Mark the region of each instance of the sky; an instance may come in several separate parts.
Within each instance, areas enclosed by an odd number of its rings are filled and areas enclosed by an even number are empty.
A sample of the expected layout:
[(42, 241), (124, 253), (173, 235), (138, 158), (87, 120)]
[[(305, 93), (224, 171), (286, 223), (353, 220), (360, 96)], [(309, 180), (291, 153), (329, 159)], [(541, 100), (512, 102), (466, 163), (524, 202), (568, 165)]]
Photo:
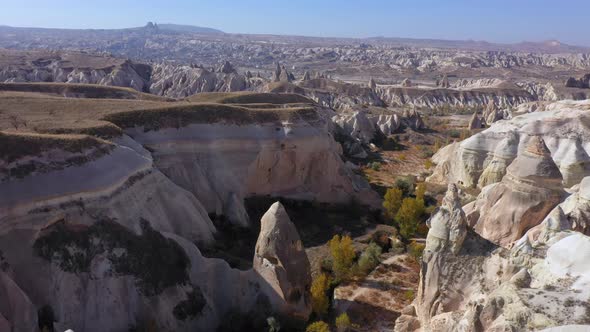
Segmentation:
[(142, 26), (149, 22), (185, 24), (216, 28), (228, 33), (253, 33), (337, 37), (372, 37), (376, 36), (465, 40), (483, 40), (492, 42), (509, 43), (528, 41), (558, 40), (569, 44), (590, 46), (590, 0), (404, 0), (350, 0), (346, 1), (330, 0), (225, 0), (207, 1), (191, 0), (18, 0), (0, 0), (0, 25), (57, 28), (121, 28)]

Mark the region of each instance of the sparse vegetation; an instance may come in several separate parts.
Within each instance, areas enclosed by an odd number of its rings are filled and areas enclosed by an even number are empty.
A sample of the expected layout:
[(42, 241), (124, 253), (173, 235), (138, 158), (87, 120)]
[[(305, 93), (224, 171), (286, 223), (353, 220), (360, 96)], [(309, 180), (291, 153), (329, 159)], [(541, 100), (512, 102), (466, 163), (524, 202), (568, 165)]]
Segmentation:
[(350, 236), (345, 236), (335, 235), (329, 242), (329, 246), (332, 259), (332, 270), (334, 274), (335, 280), (337, 283), (347, 279), (350, 275), (352, 265), (356, 256), (352, 240)]
[(338, 332), (346, 332), (351, 326), (351, 322), (349, 317), (347, 313), (342, 313), (336, 318), (335, 323)]
[(401, 206), (402, 202), (403, 193), (401, 189), (397, 188), (388, 188), (384, 197), (383, 206), (385, 210), (386, 217), (391, 220), (394, 219)]
[(306, 332), (330, 332), (330, 329), (328, 324), (323, 321), (317, 321), (311, 324), (306, 328)]
[(320, 317), (326, 314), (328, 310), (330, 302), (327, 293), (330, 283), (329, 277), (325, 273), (321, 273), (312, 281), (311, 290), (312, 311), (319, 317)]
[(406, 198), (402, 201), (402, 205), (396, 215), (395, 220), (396, 223), (399, 228), (400, 234), (406, 240), (412, 237), (416, 232), (421, 219), (419, 218), (423, 215), (425, 208), (423, 200), (414, 198)]
[(367, 248), (362, 252), (359, 258), (356, 266), (355, 266), (357, 274), (362, 275), (360, 276), (365, 276), (372, 271), (375, 267), (379, 265), (380, 262), (379, 257), (382, 253), (382, 249), (378, 245), (373, 242), (371, 242)]
[(425, 247), (425, 245), (421, 243), (415, 242), (417, 241), (413, 241), (407, 246), (408, 253), (415, 261), (419, 261), (422, 256), (423, 251)]

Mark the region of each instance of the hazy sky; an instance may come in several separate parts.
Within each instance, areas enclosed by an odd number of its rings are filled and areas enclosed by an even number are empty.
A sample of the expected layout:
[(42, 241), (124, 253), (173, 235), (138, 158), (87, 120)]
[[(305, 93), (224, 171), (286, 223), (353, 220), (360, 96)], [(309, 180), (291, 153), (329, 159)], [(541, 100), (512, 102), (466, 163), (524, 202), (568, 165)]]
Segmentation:
[(17, 0), (0, 0), (0, 25), (75, 28), (116, 28), (142, 26), (148, 21), (196, 25), (217, 28), (227, 32), (284, 34), (316, 36), (368, 37), (374, 36), (485, 40), (499, 42), (537, 41), (555, 39), (571, 44), (590, 45), (590, 0), (403, 0), (351, 0), (347, 1), (329, 0), (218, 0), (214, 1), (182, 0)]

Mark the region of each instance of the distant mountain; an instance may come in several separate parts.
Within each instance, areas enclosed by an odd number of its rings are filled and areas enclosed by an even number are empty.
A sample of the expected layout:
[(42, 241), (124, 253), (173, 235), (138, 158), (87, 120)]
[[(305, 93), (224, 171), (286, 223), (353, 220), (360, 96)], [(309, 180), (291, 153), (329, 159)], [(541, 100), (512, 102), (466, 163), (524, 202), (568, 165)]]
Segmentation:
[(161, 30), (180, 32), (186, 32), (200, 34), (224, 34), (224, 32), (220, 30), (206, 27), (188, 25), (170, 24), (171, 23), (159, 24), (158, 22), (157, 27)]
[(547, 53), (586, 53), (590, 52), (590, 47), (569, 45), (556, 40), (550, 40), (538, 42), (522, 41), (524, 42), (510, 44), (498, 43), (494, 43), (485, 41), (467, 40), (422, 39), (416, 38), (386, 37), (372, 37), (364, 39), (371, 42), (376, 42), (384, 44), (396, 44), (400, 46), (410, 46), (423, 48), (425, 47), (444, 48), (461, 49), (477, 51), (499, 51), (497, 50), (516, 52)]

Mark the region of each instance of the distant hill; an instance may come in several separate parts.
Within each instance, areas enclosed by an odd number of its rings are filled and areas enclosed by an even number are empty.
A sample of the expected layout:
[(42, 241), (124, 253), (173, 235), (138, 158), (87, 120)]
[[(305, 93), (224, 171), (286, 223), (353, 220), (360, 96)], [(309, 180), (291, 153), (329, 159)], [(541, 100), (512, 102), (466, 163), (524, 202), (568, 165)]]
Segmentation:
[(158, 23), (157, 25), (160, 30), (174, 31), (179, 32), (185, 32), (201, 34), (223, 34), (224, 32), (220, 30), (206, 27), (187, 25), (171, 24), (167, 23), (163, 24)]

